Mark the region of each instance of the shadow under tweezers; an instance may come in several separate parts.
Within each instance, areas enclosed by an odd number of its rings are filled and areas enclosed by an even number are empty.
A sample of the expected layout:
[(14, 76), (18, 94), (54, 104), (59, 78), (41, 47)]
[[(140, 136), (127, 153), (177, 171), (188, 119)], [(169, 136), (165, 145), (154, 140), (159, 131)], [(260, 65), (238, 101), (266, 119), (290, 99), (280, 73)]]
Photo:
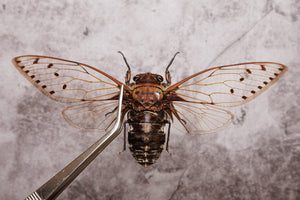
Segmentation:
[(84, 152), (80, 155), (63, 169), (60, 171), (48, 181), (29, 196), (24, 199), (27, 200), (52, 200), (57, 198), (64, 190), (83, 170), (103, 151), (119, 134), (121, 130), (122, 114), (121, 112), (123, 96), (123, 84), (120, 91), (120, 96), (118, 104), (118, 112), (117, 119), (115, 125), (112, 130), (105, 134), (105, 135), (92, 145)]

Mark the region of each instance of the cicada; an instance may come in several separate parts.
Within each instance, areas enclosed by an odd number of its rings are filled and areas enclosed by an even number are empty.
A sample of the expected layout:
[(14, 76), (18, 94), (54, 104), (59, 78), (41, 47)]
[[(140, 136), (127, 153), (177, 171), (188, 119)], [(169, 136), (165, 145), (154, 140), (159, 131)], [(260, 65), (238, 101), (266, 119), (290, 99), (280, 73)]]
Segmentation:
[(204, 70), (187, 77), (172, 85), (169, 69), (178, 53), (174, 55), (165, 70), (165, 80), (160, 74), (144, 73), (135, 75), (131, 82), (131, 68), (122, 52), (120, 52), (127, 67), (124, 83), (102, 71), (86, 64), (68, 60), (46, 56), (30, 55), (19, 56), (13, 59), (13, 63), (22, 74), (36, 87), (43, 93), (50, 98), (57, 101), (69, 104), (62, 112), (65, 119), (74, 126), (86, 129), (98, 129), (102, 131), (108, 131), (112, 127), (116, 120), (119, 95), (121, 85), (124, 85), (124, 92), (122, 108), (122, 116), (124, 120), (124, 150), (126, 146), (126, 132), (128, 132), (128, 142), (130, 151), (138, 163), (145, 167), (152, 165), (157, 161), (166, 143), (166, 151), (168, 147), (171, 125), (176, 120), (184, 128), (187, 133), (201, 133), (215, 132), (228, 125), (233, 119), (233, 115), (222, 107), (241, 105), (255, 98), (279, 79), (288, 70), (285, 65), (272, 62), (251, 62), (220, 66)]

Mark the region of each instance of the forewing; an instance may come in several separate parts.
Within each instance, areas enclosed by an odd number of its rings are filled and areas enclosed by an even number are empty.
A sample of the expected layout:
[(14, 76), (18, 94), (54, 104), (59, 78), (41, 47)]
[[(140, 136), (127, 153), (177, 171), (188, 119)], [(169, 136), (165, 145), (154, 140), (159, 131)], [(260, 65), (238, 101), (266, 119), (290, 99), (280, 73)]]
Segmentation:
[[(13, 59), (13, 62), (16, 67), (30, 82), (46, 95), (52, 99), (62, 102), (92, 101), (95, 101), (109, 99), (119, 94), (119, 88), (122, 83), (104, 72), (101, 71), (88, 65), (72, 61), (57, 58), (42, 56), (28, 55), (26, 56), (20, 56)], [(128, 89), (126, 86), (124, 90)]]
[(169, 87), (165, 92), (172, 94), (169, 99), (172, 101), (183, 100), (196, 103), (217, 105), (222, 106), (236, 106), (247, 102), (253, 99), (264, 91), (279, 79), (284, 74), (288, 67), (278, 63), (264, 62), (254, 62), (252, 63), (244, 63), (217, 67), (202, 71), (191, 76)]
[(231, 123), (233, 116), (229, 111), (207, 104), (199, 104), (180, 101), (173, 102), (174, 107), (173, 114), (175, 111), (178, 115), (176, 118), (185, 128), (187, 132), (204, 134), (205, 133), (216, 132)]

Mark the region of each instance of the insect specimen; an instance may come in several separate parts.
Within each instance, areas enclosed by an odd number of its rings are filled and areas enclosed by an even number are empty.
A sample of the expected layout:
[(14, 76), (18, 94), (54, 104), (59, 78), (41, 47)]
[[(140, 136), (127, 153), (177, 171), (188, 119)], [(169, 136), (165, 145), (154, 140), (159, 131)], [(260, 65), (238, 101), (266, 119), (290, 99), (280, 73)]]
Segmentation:
[[(120, 86), (124, 84), (124, 93), (122, 109), (122, 116), (127, 118), (124, 122), (124, 150), (126, 146), (126, 132), (128, 128), (128, 138), (129, 148), (136, 161), (144, 167), (148, 167), (157, 161), (163, 149), (166, 140), (166, 150), (168, 151), (171, 123), (177, 119), (187, 132), (204, 133), (217, 131), (229, 124), (233, 120), (233, 115), (221, 107), (241, 105), (255, 98), (279, 79), (287, 70), (286, 66), (278, 63), (268, 62), (250, 62), (216, 67), (204, 70), (188, 77), (171, 86), (171, 77), (169, 69), (178, 53), (176, 53), (167, 66), (165, 72), (165, 82), (160, 74), (144, 73), (135, 75), (131, 83), (131, 68), (122, 52), (120, 52), (128, 69), (125, 76), (125, 84), (104, 72), (86, 64), (53, 57), (32, 55), (19, 56), (13, 59), (13, 63), (17, 68), (30, 82), (51, 99), (70, 104), (62, 112), (65, 119), (73, 125), (86, 129), (98, 129), (106, 131), (110, 130), (116, 119), (116, 113), (119, 96)], [(167, 134), (164, 132), (167, 127)]]

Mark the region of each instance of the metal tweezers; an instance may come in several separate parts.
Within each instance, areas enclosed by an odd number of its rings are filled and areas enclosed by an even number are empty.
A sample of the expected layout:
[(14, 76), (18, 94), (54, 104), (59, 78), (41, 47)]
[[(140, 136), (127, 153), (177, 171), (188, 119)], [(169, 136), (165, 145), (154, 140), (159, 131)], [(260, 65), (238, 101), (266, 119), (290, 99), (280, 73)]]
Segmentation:
[(96, 142), (92, 145), (84, 152), (75, 159), (38, 189), (27, 197), (26, 196), (25, 200), (52, 200), (57, 198), (64, 190), (94, 159), (114, 140), (119, 134), (121, 130), (122, 114), (121, 112), (123, 96), (123, 84), (120, 91), (120, 96), (118, 104), (118, 112), (117, 119), (115, 125), (112, 129)]

